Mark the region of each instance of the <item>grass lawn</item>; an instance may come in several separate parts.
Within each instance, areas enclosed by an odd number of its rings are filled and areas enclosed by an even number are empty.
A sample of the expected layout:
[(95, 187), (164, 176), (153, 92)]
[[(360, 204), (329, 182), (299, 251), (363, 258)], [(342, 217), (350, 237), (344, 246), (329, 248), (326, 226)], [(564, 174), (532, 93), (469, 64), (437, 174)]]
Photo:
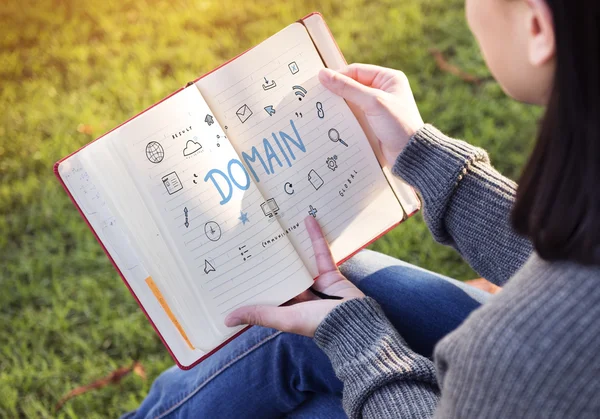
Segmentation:
[[(148, 373), (148, 381), (131, 374), (119, 384), (72, 399), (59, 413), (60, 417), (114, 417), (136, 407), (146, 394), (153, 379), (173, 362), (52, 173), (53, 163), (198, 76), (253, 45), (312, 10), (322, 11), (348, 61), (366, 62), (402, 69), (409, 75), (423, 117), (451, 135), (461, 137), (488, 150), (498, 169), (515, 180), (533, 140), (539, 110), (513, 103), (490, 78), (465, 22), (462, 0), (236, 1), (229, 0), (175, 1), (106, 0), (88, 1), (2, 0), (0, 12), (0, 417), (54, 417), (53, 405), (71, 389), (94, 380), (135, 359), (140, 360)], [(453, 250), (434, 243), (419, 215), (375, 243), (372, 248), (462, 280), (477, 276)], [(487, 81), (476, 86), (438, 69), (429, 49), (438, 48), (451, 63)]]

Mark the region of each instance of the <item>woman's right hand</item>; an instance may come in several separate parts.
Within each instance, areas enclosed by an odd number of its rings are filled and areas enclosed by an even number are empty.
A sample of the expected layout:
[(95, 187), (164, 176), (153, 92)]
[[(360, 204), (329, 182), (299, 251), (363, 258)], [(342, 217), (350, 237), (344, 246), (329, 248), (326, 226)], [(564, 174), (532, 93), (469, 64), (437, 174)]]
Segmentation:
[(366, 64), (351, 64), (338, 71), (327, 69), (320, 70), (319, 80), (329, 90), (358, 106), (365, 114), (379, 141), (383, 153), (388, 163), (392, 167), (398, 155), (406, 145), (411, 137), (424, 125), (412, 93), (408, 79), (402, 71)]

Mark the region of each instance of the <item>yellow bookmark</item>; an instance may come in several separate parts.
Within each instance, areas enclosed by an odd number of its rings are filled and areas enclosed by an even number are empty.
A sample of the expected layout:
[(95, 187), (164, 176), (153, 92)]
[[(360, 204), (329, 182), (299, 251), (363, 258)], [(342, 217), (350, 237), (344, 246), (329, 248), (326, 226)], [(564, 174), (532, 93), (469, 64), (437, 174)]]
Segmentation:
[(151, 277), (149, 275), (145, 280), (160, 304), (165, 311), (167, 315), (172, 322), (178, 330), (187, 344), (192, 350), (195, 349), (191, 342), (189, 340), (185, 332), (169, 307), (162, 294)]

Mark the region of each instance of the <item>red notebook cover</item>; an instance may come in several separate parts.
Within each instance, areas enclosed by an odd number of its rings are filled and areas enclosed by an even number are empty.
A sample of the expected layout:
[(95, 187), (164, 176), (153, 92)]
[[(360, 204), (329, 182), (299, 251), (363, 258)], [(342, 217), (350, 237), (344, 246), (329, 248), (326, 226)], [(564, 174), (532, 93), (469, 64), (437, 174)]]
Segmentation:
[[(141, 115), (182, 90), (186, 87), (182, 87), (148, 108), (122, 123), (91, 142), (58, 161), (53, 168), (54, 173), (63, 187), (65, 191), (94, 235), (96, 239), (111, 262), (121, 277), (126, 286), (140, 307), (165, 346), (178, 367), (185, 370), (189, 370), (213, 354), (246, 331), (252, 326), (249, 326), (240, 331), (209, 352), (204, 355), (189, 365), (182, 365), (169, 346), (166, 340), (162, 335), (124, 275), (116, 263), (93, 227), (76, 201), (59, 172), (59, 167), (61, 163), (84, 149), (84, 148), (125, 124)], [(353, 252), (338, 262), (338, 265), (340, 265), (399, 225), (403, 221), (400, 221), (389, 228), (378, 236), (361, 246)], [(240, 57), (253, 49), (250, 48), (193, 81), (186, 85), (190, 85)], [(304, 20), (314, 15), (322, 16), (317, 12), (313, 12), (297, 21), (302, 24)], [(327, 28), (334, 43), (342, 56), (338, 45), (328, 27)], [(405, 216), (407, 218), (415, 214), (418, 209)]]

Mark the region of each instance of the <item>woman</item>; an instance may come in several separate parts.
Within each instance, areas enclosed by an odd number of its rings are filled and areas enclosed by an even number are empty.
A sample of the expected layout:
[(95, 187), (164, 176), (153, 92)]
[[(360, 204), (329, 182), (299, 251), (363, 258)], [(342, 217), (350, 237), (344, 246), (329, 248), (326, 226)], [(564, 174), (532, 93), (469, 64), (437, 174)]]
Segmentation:
[(491, 299), (454, 281), (372, 252), (363, 252), (337, 270), (316, 221), (307, 219), (321, 275), (314, 286), (319, 292), (344, 298), (322, 300), (309, 291), (298, 297), (295, 305), (284, 307), (245, 307), (231, 314), (225, 322), (230, 326), (249, 323), (275, 328), (295, 335), (257, 327), (190, 372), (173, 369), (162, 374), (135, 416), (144, 417), (273, 417), (286, 413), (294, 417), (343, 417), (339, 396), (343, 393), (343, 408), (349, 417), (564, 418), (600, 417), (600, 273), (600, 51), (600, 3), (560, 0), (466, 0), (468, 21), (492, 73), (508, 94), (518, 100), (547, 106), (535, 148), (518, 187), (492, 169), (485, 151), (450, 138), (422, 121), (405, 75), (397, 71), (368, 65), (351, 65), (339, 72), (324, 69), (319, 76), (323, 86), (363, 108), (395, 173), (416, 188), (423, 198), (425, 219), (436, 240), (455, 247), (479, 274), (505, 288)]

